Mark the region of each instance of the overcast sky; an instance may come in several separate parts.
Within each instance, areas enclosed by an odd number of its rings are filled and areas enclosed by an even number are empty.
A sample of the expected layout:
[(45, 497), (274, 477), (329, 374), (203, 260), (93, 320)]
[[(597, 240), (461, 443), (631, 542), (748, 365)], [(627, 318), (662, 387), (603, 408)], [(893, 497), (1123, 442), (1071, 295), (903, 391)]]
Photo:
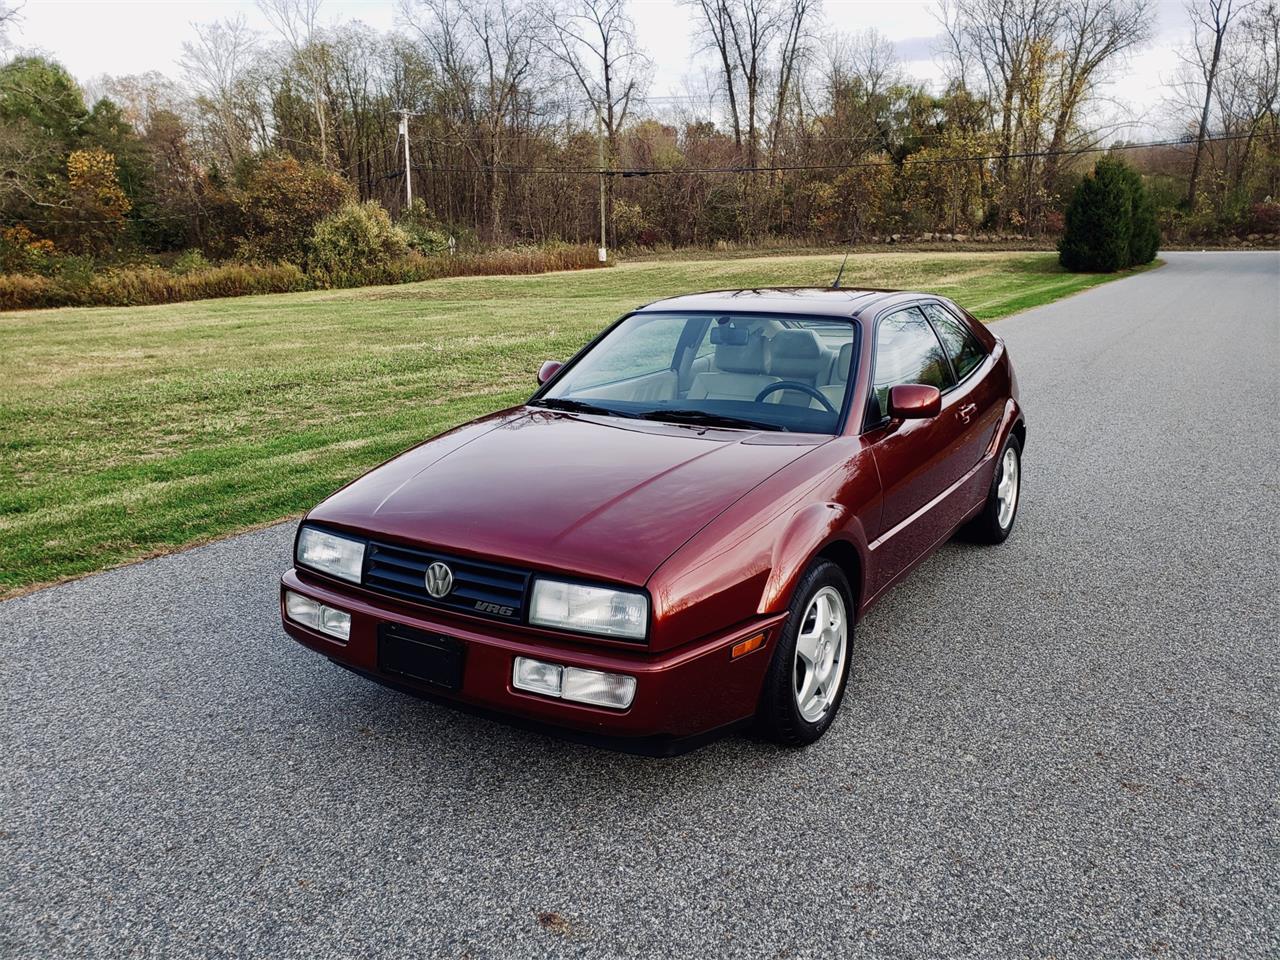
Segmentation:
[[(11, 40), (18, 49), (40, 49), (61, 62), (83, 83), (102, 74), (120, 75), (155, 70), (175, 77), (183, 41), (192, 38), (192, 22), (204, 22), (243, 15), (252, 26), (269, 29), (252, 0), (27, 0)], [(1176, 50), (1190, 34), (1181, 0), (1158, 0), (1155, 39), (1131, 58), (1108, 92), (1118, 111), (1136, 123), (1128, 136), (1164, 133), (1159, 108), (1163, 87), (1177, 68)], [(914, 0), (824, 0), (825, 30), (854, 31), (874, 26), (895, 43), (907, 72), (921, 80), (936, 81), (941, 72), (933, 57), (941, 39), (933, 3)], [(631, 0), (630, 7), (642, 44), (656, 64), (652, 95), (685, 94), (700, 72), (698, 51), (691, 41), (690, 12), (673, 0)], [(321, 18), (329, 23), (359, 19), (379, 30), (395, 28), (398, 5), (392, 0), (325, 0)]]

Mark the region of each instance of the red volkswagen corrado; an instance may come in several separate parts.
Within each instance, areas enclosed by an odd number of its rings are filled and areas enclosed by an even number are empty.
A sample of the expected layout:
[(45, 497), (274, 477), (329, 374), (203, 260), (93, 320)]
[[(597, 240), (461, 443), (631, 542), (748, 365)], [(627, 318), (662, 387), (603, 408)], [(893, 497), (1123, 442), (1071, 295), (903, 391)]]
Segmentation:
[(399, 689), (644, 752), (670, 752), (716, 731), (753, 721), (765, 735), (787, 745), (810, 744), (829, 727), (841, 703), (853, 655), (853, 626), (874, 602), (960, 527), (988, 544), (1004, 541), (1015, 522), (1025, 428), (1014, 375), (1002, 340), (946, 299), (916, 293), (825, 289), (767, 289), (689, 295), (652, 303), (621, 318), (565, 364), (545, 363), (532, 399), (434, 438), (385, 463), (320, 503), (298, 527), (294, 567), (283, 576), (280, 607), (287, 633), (341, 665)]

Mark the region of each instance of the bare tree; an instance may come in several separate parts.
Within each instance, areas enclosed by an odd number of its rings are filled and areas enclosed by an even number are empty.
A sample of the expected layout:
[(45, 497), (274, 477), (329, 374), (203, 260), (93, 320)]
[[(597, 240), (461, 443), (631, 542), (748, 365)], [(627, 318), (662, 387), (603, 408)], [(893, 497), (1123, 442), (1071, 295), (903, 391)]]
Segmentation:
[(700, 31), (707, 45), (715, 51), (721, 75), (721, 80), (727, 98), (728, 110), (736, 146), (741, 150), (743, 142), (743, 127), (738, 104), (738, 77), (739, 67), (736, 61), (733, 39), (732, 13), (726, 0), (689, 0), (689, 4), (701, 15)]
[[(947, 30), (954, 40), (964, 65), (979, 64), (977, 86), (985, 93), (992, 111), (999, 153), (996, 175), (998, 181), (1006, 186), (1012, 183), (1012, 155), (1020, 132), (1025, 136), (1028, 130), (1024, 120), (1025, 93), (1038, 87), (1042, 77), (1035, 75), (1052, 43), (1062, 11), (1058, 0), (957, 0), (942, 11), (952, 18)], [(975, 78), (961, 77), (967, 87), (973, 83)]]
[(326, 88), (324, 64), (325, 52), (319, 43), (318, 18), (322, 0), (257, 0), (258, 7), (282, 38), (310, 87), (311, 99), (318, 132), (321, 163), (328, 163), (329, 126), (326, 105)]
[(849, 37), (847, 48), (847, 62), (853, 76), (858, 79), (869, 98), (883, 94), (886, 88), (902, 81), (902, 69), (893, 44), (885, 35), (873, 28), (869, 28)]
[(539, 38), (540, 45), (562, 66), (574, 86), (581, 90), (593, 116), (600, 119), (606, 135), (611, 159), (617, 156), (618, 137), (636, 101), (643, 97), (650, 78), (652, 63), (638, 45), (634, 25), (626, 12), (623, 0), (560, 0), (540, 12), (547, 29)]
[(788, 99), (791, 95), (808, 50), (809, 35), (809, 25), (815, 4), (814, 0), (791, 0), (789, 7), (785, 8), (783, 36), (780, 48), (773, 113), (769, 138), (770, 165), (776, 164)]
[(760, 130), (766, 115), (764, 100), (771, 85), (774, 93), (771, 137), (777, 133), (778, 116), (792, 91), (798, 66), (806, 49), (811, 21), (818, 11), (817, 0), (684, 0), (694, 11), (704, 43), (716, 56), (736, 144), (743, 153), (748, 166), (757, 166), (759, 156)]
[(497, 239), (503, 235), (502, 218), (506, 188), (505, 162), (508, 146), (519, 123), (519, 115), (532, 109), (531, 89), (538, 25), (528, 8), (500, 0), (403, 0), (402, 14), (426, 46), (440, 74), (444, 111), (467, 149), (487, 179), (488, 226), (491, 237)]
[(1106, 71), (1128, 51), (1149, 39), (1151, 32), (1151, 10), (1149, 0), (1073, 0), (1063, 5), (1060, 30), (1061, 65), (1054, 78), (1053, 98), (1056, 102), (1043, 178), (1046, 187), (1052, 187), (1061, 164), (1061, 154), (1066, 149), (1077, 126), (1082, 106), (1086, 103)]
[[(1279, 166), (1274, 160), (1276, 146), (1280, 146), (1280, 118), (1276, 115), (1280, 104), (1280, 4), (1275, 0), (1265, 0), (1239, 12), (1236, 22), (1223, 44), (1209, 121), (1210, 130), (1225, 135), (1220, 144), (1208, 139), (1204, 146), (1199, 192), (1204, 193), (1203, 165), (1207, 163), (1219, 174), (1212, 182), (1217, 191), (1216, 202), (1224, 201), (1229, 193), (1239, 192), (1251, 175), (1265, 182), (1267, 195), (1273, 193)], [(1189, 67), (1193, 77), (1192, 88), (1197, 95), (1204, 78), (1196, 62)], [(1196, 111), (1204, 107), (1197, 96)], [(1271, 148), (1257, 152), (1260, 143)]]
[(246, 116), (245, 106), (250, 87), (248, 79), (259, 51), (256, 34), (246, 26), (243, 16), (214, 23), (195, 26), (196, 41), (184, 43), (180, 62), (188, 83), (204, 107), (204, 126), (219, 150), (233, 166), (251, 150), (254, 128)]
[(1232, 22), (1249, 3), (1238, 4), (1235, 0), (1202, 0), (1202, 3), (1188, 2), (1187, 10), (1192, 22), (1194, 34), (1191, 50), (1187, 60), (1194, 65), (1203, 84), (1203, 100), (1201, 105), (1196, 143), (1188, 185), (1186, 201), (1188, 208), (1194, 207), (1209, 123), (1224, 43)]
[(854, 145), (851, 156), (855, 157), (878, 142), (884, 143), (885, 110), (890, 109), (890, 89), (904, 84), (902, 70), (892, 42), (875, 28), (870, 28), (851, 34), (837, 33), (825, 41), (825, 61), (822, 78), (824, 101), (821, 106), (835, 128), (832, 132), (843, 143)]
[(24, 4), (16, 4), (8, 2), (0, 2), (0, 50), (10, 46), (9, 31), (22, 21), (21, 11)]
[(1083, 125), (1099, 84), (1126, 53), (1150, 37), (1151, 0), (948, 0), (939, 6), (952, 58), (952, 81), (961, 89), (978, 90), (987, 101), (997, 152), (995, 180), (1002, 196), (993, 198), (997, 218), (1014, 217), (1037, 223), (1057, 180), (1064, 151), (1095, 146), (1095, 138)]
[(1239, 53), (1232, 61), (1235, 68), (1233, 82), (1241, 88), (1241, 101), (1245, 107), (1242, 118), (1248, 132), (1236, 169), (1235, 184), (1238, 188), (1244, 179), (1259, 139), (1269, 136), (1271, 141), (1271, 160), (1266, 181), (1267, 194), (1274, 196), (1280, 186), (1280, 165), (1274, 159), (1280, 143), (1280, 1), (1268, 0), (1264, 4), (1253, 6), (1241, 24), (1242, 42)]
[[(564, 70), (571, 85), (581, 90), (605, 137), (607, 166), (616, 167), (619, 156), (619, 136), (636, 100), (644, 95), (652, 67), (650, 59), (640, 50), (633, 23), (627, 15), (623, 0), (560, 0), (542, 8), (541, 15), (547, 29), (539, 39), (540, 44)], [(608, 177), (603, 186), (606, 223), (613, 224), (614, 178)]]
[(159, 113), (179, 115), (190, 109), (189, 98), (186, 91), (165, 75), (157, 71), (149, 71), (145, 73), (115, 77), (102, 77), (98, 82), (101, 95), (109, 98), (120, 107), (123, 115), (141, 136), (146, 137), (153, 119)]

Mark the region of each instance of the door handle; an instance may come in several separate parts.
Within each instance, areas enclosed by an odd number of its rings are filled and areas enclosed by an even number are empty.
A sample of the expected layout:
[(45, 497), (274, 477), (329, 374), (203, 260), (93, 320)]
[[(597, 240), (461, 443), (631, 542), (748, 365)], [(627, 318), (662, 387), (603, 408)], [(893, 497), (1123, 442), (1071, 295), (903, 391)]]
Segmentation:
[(970, 422), (973, 414), (977, 409), (976, 403), (967, 403), (959, 408), (958, 413), (961, 420), (966, 424)]

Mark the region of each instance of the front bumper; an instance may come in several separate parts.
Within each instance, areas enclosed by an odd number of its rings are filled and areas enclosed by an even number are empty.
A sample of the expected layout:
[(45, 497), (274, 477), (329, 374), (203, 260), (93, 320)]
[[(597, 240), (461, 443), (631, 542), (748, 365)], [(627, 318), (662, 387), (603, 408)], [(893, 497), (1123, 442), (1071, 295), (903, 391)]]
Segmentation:
[[(585, 734), (625, 748), (625, 741), (681, 741), (745, 721), (754, 714), (782, 615), (756, 619), (740, 628), (662, 653), (585, 646), (580, 638), (549, 639), (498, 623), (481, 623), (336, 588), (290, 569), (282, 578), (280, 599), (283, 627), (292, 638), (346, 667), (392, 687), (465, 707), (530, 723)], [(403, 675), (385, 673), (379, 668), (377, 638), (379, 624), (394, 623), (460, 640), (467, 645), (461, 687), (454, 691), (407, 680)], [(628, 710), (616, 710), (569, 702), (515, 690), (511, 684), (513, 661), (517, 655), (567, 665), (636, 676), (636, 695)], [(351, 636), (345, 644), (286, 618), (283, 591), (288, 589), (351, 614)], [(765, 631), (766, 645), (735, 660), (730, 656), (733, 644)]]

